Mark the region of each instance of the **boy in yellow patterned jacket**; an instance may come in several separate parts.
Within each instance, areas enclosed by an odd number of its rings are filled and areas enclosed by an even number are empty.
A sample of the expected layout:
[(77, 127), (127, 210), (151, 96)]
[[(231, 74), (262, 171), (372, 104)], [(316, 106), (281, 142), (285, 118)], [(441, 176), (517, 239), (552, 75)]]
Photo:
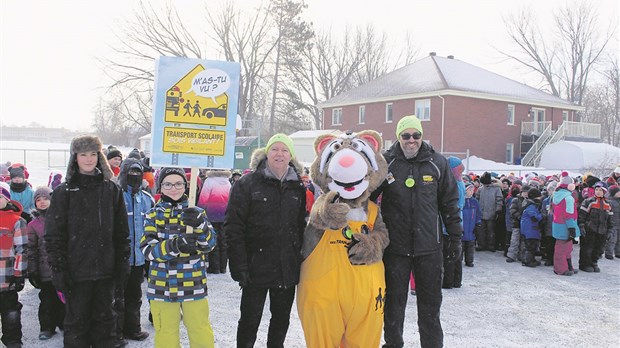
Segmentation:
[[(158, 180), (158, 187), (162, 194), (154, 208), (148, 212), (145, 222), (145, 233), (141, 241), (141, 248), (149, 264), (147, 297), (150, 302), (155, 330), (155, 347), (179, 347), (179, 328), (182, 308), (184, 325), (187, 329), (191, 347), (214, 347), (213, 331), (209, 319), (209, 305), (207, 300), (206, 263), (206, 255), (214, 248), (216, 239), (208, 222), (204, 210), (198, 207), (188, 207), (188, 197), (184, 194), (187, 181), (183, 168), (162, 168)], [(193, 233), (187, 233), (186, 226), (193, 226)]]

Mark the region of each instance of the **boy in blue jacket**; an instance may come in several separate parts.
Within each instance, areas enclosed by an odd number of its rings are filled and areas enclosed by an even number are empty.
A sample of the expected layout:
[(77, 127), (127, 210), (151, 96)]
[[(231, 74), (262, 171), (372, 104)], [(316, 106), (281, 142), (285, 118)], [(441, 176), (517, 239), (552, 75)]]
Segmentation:
[(154, 205), (154, 201), (150, 194), (141, 189), (142, 185), (144, 170), (140, 161), (134, 158), (129, 157), (122, 162), (119, 177), (119, 184), (123, 190), (123, 197), (127, 211), (129, 231), (130, 253), (129, 259), (130, 271), (126, 280), (121, 284), (116, 284), (115, 303), (114, 307), (117, 314), (117, 348), (127, 345), (125, 339), (141, 341), (147, 338), (149, 334), (141, 330), (140, 315), (140, 308), (142, 304), (142, 283), (144, 279), (144, 270), (145, 258), (140, 248), (140, 242), (144, 232), (144, 223), (146, 214)]
[(535, 254), (539, 247), (541, 238), (540, 223), (543, 217), (540, 211), (541, 199), (541, 193), (537, 188), (533, 188), (528, 191), (528, 197), (525, 201), (523, 207), (523, 212), (521, 218), (521, 233), (525, 240), (525, 251), (522, 263), (523, 266), (534, 267), (541, 265), (541, 262), (535, 260)]

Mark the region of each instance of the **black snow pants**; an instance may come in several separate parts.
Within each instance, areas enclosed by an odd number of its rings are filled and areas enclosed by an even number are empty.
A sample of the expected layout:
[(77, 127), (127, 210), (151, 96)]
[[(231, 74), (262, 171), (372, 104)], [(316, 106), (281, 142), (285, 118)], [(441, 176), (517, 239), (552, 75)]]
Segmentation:
[(116, 335), (115, 329), (116, 325), (116, 317), (113, 306), (115, 287), (113, 279), (102, 279), (100, 280), (77, 282), (73, 284), (68, 294), (65, 294), (66, 300), (66, 314), (65, 319), (64, 348), (82, 348), (86, 347), (103, 348), (110, 348), (114, 346)]
[(412, 257), (408, 256), (386, 253), (383, 259), (385, 267), (386, 281), (386, 291), (384, 313), (384, 331), (385, 347), (403, 347), (403, 329), (406, 306), (409, 294), (409, 287), (410, 273), (413, 272), (416, 283), (416, 294), (418, 321), (421, 347), (443, 347), (443, 332), (440, 321), (440, 311), (442, 300), (442, 291), (441, 293), (443, 267), (442, 252), (437, 252), (431, 254)]
[(250, 287), (243, 288), (241, 302), (241, 317), (238, 324), (237, 335), (237, 348), (253, 348), (256, 340), (258, 330), (260, 323), (267, 294), (269, 293), (271, 318), (268, 331), (267, 348), (280, 348), (284, 347), (284, 343), (290, 322), (290, 315), (295, 295), (295, 287), (281, 288)]
[(65, 305), (61, 302), (51, 281), (41, 282), (41, 289), (39, 293), (40, 304), (38, 311), (38, 315), (40, 326), (40, 331), (47, 331), (54, 332), (57, 327), (61, 329), (63, 328), (63, 323), (65, 315)]
[(21, 341), (22, 337), (21, 312), (22, 305), (18, 300), (18, 293), (13, 290), (9, 291), (0, 292), (0, 314), (2, 329), (2, 335), (1, 340), (7, 347), (12, 346), (18, 346), (23, 342)]
[(123, 288), (117, 286), (115, 294), (114, 307), (117, 316), (116, 333), (118, 338), (135, 334), (141, 332), (140, 313), (142, 302), (142, 290), (141, 285), (144, 280), (144, 266), (132, 266), (130, 273)]

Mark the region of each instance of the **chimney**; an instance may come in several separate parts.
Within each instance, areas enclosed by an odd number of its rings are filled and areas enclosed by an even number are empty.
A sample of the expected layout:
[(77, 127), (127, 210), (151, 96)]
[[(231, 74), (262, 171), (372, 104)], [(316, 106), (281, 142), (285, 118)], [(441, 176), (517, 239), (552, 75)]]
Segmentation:
[(450, 59), (454, 59), (454, 55), (448, 55), (447, 58)]
[(429, 56), (436, 56), (436, 52), (431, 52), (430, 51)]

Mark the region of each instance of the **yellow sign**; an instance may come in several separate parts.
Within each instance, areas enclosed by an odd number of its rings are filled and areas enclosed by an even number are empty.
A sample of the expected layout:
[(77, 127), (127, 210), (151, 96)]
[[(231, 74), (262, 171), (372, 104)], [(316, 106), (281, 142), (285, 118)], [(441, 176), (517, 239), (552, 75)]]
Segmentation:
[(228, 117), (228, 95), (225, 93), (220, 94), (230, 83), (230, 77), (220, 70), (216, 69), (205, 70), (203, 66), (199, 64), (174, 85), (166, 91), (165, 110), (165, 122), (178, 123), (194, 124), (214, 126), (226, 126)]
[(175, 127), (164, 127), (163, 152), (176, 153), (184, 153), (200, 155), (219, 156), (224, 156), (226, 135), (226, 131), (196, 129)]

